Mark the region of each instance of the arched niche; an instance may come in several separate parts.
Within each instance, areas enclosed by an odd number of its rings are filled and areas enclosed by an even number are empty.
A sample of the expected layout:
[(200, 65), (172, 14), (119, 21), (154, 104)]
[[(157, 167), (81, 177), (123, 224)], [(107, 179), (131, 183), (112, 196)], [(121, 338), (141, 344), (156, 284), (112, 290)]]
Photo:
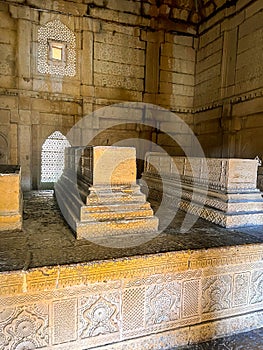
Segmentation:
[(69, 142), (65, 136), (59, 131), (55, 131), (48, 137), (46, 139), (42, 145), (41, 152), (41, 175), (40, 179), (42, 188), (53, 188), (54, 183), (58, 180), (62, 173), (64, 168), (64, 152), (65, 148), (71, 146)]

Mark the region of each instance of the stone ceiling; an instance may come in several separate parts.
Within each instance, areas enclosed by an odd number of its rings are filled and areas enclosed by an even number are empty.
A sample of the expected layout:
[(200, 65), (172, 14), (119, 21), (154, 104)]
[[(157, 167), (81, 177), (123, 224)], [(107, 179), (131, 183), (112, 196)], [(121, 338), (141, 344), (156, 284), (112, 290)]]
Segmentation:
[(195, 25), (210, 17), (220, 9), (234, 5), (236, 2), (236, 0), (142, 0), (142, 3), (144, 15), (150, 16), (154, 18), (163, 19), (169, 20), (173, 22), (178, 22), (191, 24)]

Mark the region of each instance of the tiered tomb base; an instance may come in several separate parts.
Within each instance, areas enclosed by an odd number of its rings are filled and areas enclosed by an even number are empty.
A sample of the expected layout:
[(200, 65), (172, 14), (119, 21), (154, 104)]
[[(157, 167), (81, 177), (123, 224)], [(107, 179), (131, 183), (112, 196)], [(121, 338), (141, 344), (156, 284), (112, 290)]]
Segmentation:
[(21, 229), (22, 225), (22, 202), (21, 179), (21, 174), (20, 167), (16, 165), (0, 165), (0, 231)]
[(97, 238), (101, 237), (128, 234), (152, 233), (158, 231), (158, 219), (154, 216), (151, 208), (140, 188), (136, 183), (136, 159), (135, 148), (125, 147), (97, 146), (99, 147), (87, 147), (84, 149), (76, 147), (66, 149), (66, 164), (65, 169), (59, 181), (55, 186), (55, 193), (60, 207), (65, 218), (76, 233), (77, 239), (86, 238)]
[(238, 227), (263, 224), (263, 203), (262, 194), (257, 187), (257, 177), (258, 161), (247, 159), (230, 159), (171, 157), (161, 153), (148, 153), (146, 157), (146, 164), (144, 173), (142, 177), (148, 187), (143, 190), (149, 192), (149, 199), (162, 200), (171, 208), (179, 207), (182, 210), (198, 216), (227, 228)]

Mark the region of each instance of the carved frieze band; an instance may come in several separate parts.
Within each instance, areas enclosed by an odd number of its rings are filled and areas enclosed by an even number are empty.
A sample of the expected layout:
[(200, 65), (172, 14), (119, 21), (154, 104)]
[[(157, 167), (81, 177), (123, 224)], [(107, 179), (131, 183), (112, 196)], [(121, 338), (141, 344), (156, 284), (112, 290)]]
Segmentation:
[[(103, 345), (112, 342), (147, 336), (152, 333), (161, 332), (160, 338), (165, 333), (185, 326), (202, 327), (202, 322), (220, 322), (221, 336), (229, 333), (230, 329), (226, 326), (232, 319), (241, 320), (246, 313), (253, 321), (253, 325), (248, 324), (247, 319), (239, 324), (239, 329), (244, 330), (259, 325), (263, 316), (261, 311), (263, 304), (262, 290), (263, 280), (263, 264), (259, 259), (252, 264), (253, 256), (249, 255), (250, 263), (237, 265), (225, 264), (224, 269), (218, 268), (202, 268), (178, 272), (169, 272), (166, 268), (166, 273), (150, 274), (146, 277), (140, 276), (122, 279), (118, 281), (93, 283), (69, 288), (62, 288), (38, 291), (18, 295), (2, 297), (0, 301), (0, 346), (2, 350), (16, 350), (24, 348), (44, 348), (48, 346), (62, 346), (66, 349), (68, 344), (79, 350), (84, 343), (86, 348)], [(203, 340), (204, 336), (199, 335), (198, 341)], [(196, 259), (201, 255), (200, 250), (196, 255)]]
[(117, 259), (114, 261), (105, 261), (67, 266), (47, 267), (20, 272), (1, 273), (0, 286), (0, 296), (20, 295), (19, 294), (51, 290), (105, 281), (113, 281), (125, 279), (132, 279), (138, 277), (143, 278), (147, 278), (152, 275), (161, 274), (188, 272), (197, 270), (201, 268), (214, 268), (218, 266), (224, 267), (227, 264), (234, 265), (257, 262), (263, 260), (263, 246), (259, 244), (253, 244), (255, 245), (232, 247), (212, 248), (208, 251), (204, 250), (161, 253), (154, 255), (148, 255), (144, 257), (135, 257), (131, 259)]

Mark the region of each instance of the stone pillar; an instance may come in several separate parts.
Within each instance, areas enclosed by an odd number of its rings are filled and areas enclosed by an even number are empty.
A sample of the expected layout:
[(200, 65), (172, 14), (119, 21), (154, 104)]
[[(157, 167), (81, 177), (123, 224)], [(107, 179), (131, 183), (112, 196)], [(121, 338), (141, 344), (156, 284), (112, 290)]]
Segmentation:
[(32, 185), (31, 170), (32, 141), (31, 118), (31, 104), (29, 95), (29, 91), (32, 90), (32, 73), (31, 69), (32, 65), (31, 59), (32, 55), (31, 49), (32, 41), (32, 20), (36, 19), (37, 11), (31, 9), (27, 7), (20, 7), (9, 5), (11, 16), (17, 20), (17, 85), (20, 91), (18, 110), (18, 125), (13, 127), (13, 133), (18, 135), (17, 150), (18, 148), (17, 155), (18, 161), (21, 166), (21, 171), (22, 179), (21, 181), (23, 190), (30, 190)]
[(151, 103), (156, 104), (156, 94), (158, 93), (159, 79), (159, 70), (160, 46), (164, 39), (164, 34), (162, 30), (158, 32), (142, 32), (142, 40), (146, 41), (146, 53), (145, 76), (145, 91), (144, 102), (148, 102)]
[[(228, 97), (234, 95), (235, 83), (236, 66), (238, 34), (238, 27), (228, 30), (224, 32), (223, 51), (221, 71), (221, 98), (223, 99)], [(235, 157), (236, 153), (236, 134), (239, 129), (240, 131), (240, 123), (236, 120), (232, 120), (232, 107), (231, 103), (223, 104), (221, 124), (223, 131), (222, 157)]]
[(237, 49), (237, 45), (238, 29), (237, 27), (229, 31), (224, 32), (223, 53), (222, 59), (221, 74), (221, 98), (223, 98), (234, 94), (235, 82), (236, 65)]

